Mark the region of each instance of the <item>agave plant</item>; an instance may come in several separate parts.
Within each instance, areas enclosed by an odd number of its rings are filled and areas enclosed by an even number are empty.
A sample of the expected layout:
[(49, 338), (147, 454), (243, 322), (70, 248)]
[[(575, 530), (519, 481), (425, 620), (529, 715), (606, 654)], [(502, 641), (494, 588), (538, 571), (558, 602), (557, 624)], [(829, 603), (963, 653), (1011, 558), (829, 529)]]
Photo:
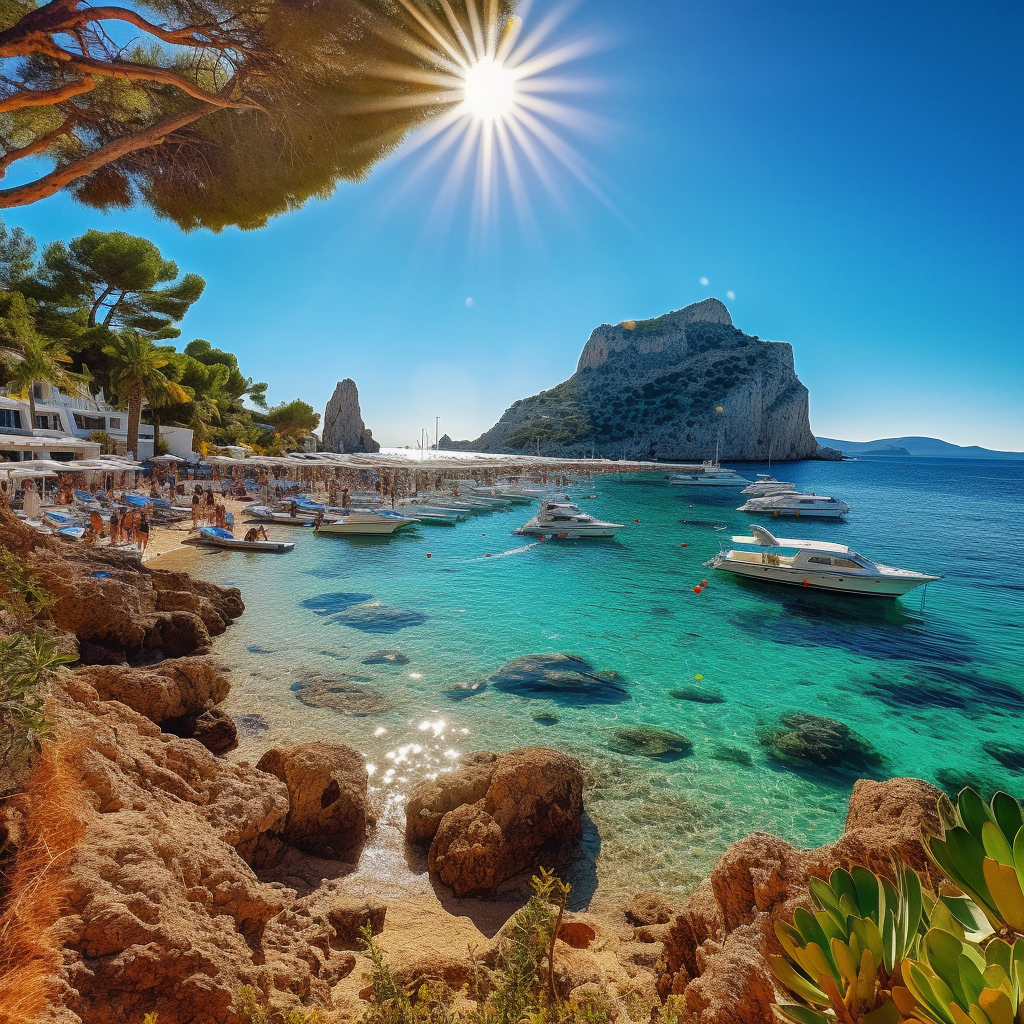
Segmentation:
[(1004, 792), (997, 792), (988, 805), (972, 789), (964, 789), (959, 795), (956, 806), (946, 797), (940, 799), (938, 809), (944, 833), (941, 837), (924, 833), (921, 840), (929, 857), (948, 878), (980, 907), (995, 930), (1004, 929), (1024, 937), (1024, 813), (1019, 802)]
[(818, 910), (814, 913), (798, 908), (792, 925), (777, 921), (775, 929), (786, 955), (769, 957), (774, 975), (801, 1003), (773, 1007), (779, 1019), (795, 1024), (896, 1024), (900, 1016), (890, 994), (905, 957), (916, 956), (927, 927), (927, 905), (918, 876), (910, 867), (899, 866), (894, 883), (858, 866), (851, 873), (837, 868), (826, 882), (812, 877), (809, 884), (812, 899)]
[(978, 946), (942, 929), (931, 928), (921, 944), (920, 961), (907, 957), (902, 968), (903, 985), (893, 986), (892, 996), (905, 1024), (1024, 1024), (1024, 939), (1018, 939), (1011, 945), (998, 938), (989, 941), (983, 953)]

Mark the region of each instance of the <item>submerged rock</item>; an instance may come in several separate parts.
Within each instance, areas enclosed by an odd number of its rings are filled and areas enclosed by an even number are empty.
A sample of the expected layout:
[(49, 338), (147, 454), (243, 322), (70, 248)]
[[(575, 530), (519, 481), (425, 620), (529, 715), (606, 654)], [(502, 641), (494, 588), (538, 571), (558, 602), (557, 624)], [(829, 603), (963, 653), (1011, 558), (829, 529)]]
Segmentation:
[(671, 731), (649, 726), (616, 728), (608, 745), (615, 752), (664, 759), (672, 759), (684, 756), (692, 751), (692, 742), (685, 736)]
[(391, 650), (383, 649), (373, 652), (362, 660), (362, 664), (369, 665), (405, 665), (409, 663), (410, 659), (400, 650)]
[(301, 702), (311, 707), (327, 708), (357, 716), (376, 714), (389, 709), (392, 705), (381, 693), (358, 684), (364, 681), (363, 677), (353, 676), (328, 676), (314, 673), (296, 683), (291, 687)]
[(559, 723), (559, 719), (557, 715), (549, 712), (542, 712), (533, 716), (533, 722), (547, 726), (551, 726)]
[(413, 791), (406, 809), (407, 837), (411, 842), (430, 842), (428, 865), (431, 874), (459, 895), (490, 891), (543, 857), (549, 866), (571, 849), (582, 833), (583, 766), (573, 757), (558, 751), (534, 747), (499, 755), (481, 751), (468, 756), (458, 769), (423, 783)]
[(984, 751), (1004, 767), (1015, 772), (1024, 772), (1024, 746), (1015, 747), (1008, 744), (998, 743), (983, 744)]
[(462, 682), (454, 684), (446, 688), (443, 692), (448, 699), (454, 701), (460, 701), (485, 692), (488, 688), (488, 684), (486, 680), (482, 680), (471, 682)]
[(364, 604), (354, 605), (333, 617), (332, 621), (368, 633), (394, 633), (403, 629), (421, 625), (427, 621), (427, 616), (420, 612), (385, 605), (379, 602), (368, 602)]
[(780, 725), (763, 731), (757, 741), (767, 748), (772, 757), (784, 764), (800, 764), (831, 768), (847, 768), (862, 770), (882, 765), (881, 755), (869, 742), (841, 722), (807, 713), (797, 712), (781, 715)]
[(240, 715), (235, 717), (235, 722), (238, 730), (243, 736), (254, 737), (263, 735), (270, 730), (270, 723), (263, 715), (254, 713)]
[(582, 658), (567, 654), (540, 654), (521, 657), (505, 663), (490, 680), (498, 690), (533, 698), (548, 698), (576, 704), (617, 703), (631, 699), (621, 674), (613, 671), (595, 671), (590, 663)]
[(753, 757), (750, 751), (744, 748), (725, 744), (719, 744), (713, 750), (711, 755), (714, 760), (742, 765), (742, 766), (749, 767), (753, 765)]
[(669, 696), (675, 699), (707, 704), (717, 704), (726, 702), (726, 696), (718, 690), (697, 686), (686, 686), (670, 691)]

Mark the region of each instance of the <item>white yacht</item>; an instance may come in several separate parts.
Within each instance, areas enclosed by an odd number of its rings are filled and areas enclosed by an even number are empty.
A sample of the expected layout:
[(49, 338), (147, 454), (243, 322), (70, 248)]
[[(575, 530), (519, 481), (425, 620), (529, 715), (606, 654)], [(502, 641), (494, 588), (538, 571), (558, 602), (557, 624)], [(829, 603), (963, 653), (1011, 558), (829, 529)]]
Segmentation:
[(919, 586), (936, 580), (940, 577), (892, 567), (874, 562), (844, 545), (817, 541), (775, 537), (764, 527), (752, 526), (752, 536), (734, 536), (731, 543), (756, 547), (754, 551), (737, 549), (724, 550), (704, 564), (710, 567), (730, 572), (743, 577), (804, 588), (850, 594), (893, 598), (901, 596)]
[(849, 513), (850, 507), (845, 501), (829, 496), (804, 493), (796, 491), (780, 491), (749, 499), (737, 510), (752, 514), (761, 515), (824, 518), (840, 519)]
[(755, 481), (743, 489), (740, 493), (754, 497), (759, 497), (783, 491), (796, 491), (795, 483), (780, 481), (767, 473), (757, 473)]
[(691, 473), (673, 474), (669, 477), (670, 484), (676, 486), (699, 487), (745, 487), (751, 483), (750, 479), (742, 476), (733, 470), (723, 469), (717, 462), (705, 461), (700, 469)]
[(565, 502), (544, 501), (537, 516), (527, 522), (518, 532), (534, 536), (555, 537), (559, 539), (576, 539), (586, 537), (612, 537), (624, 525), (601, 521), (583, 511), (573, 504)]
[(380, 509), (364, 510), (350, 510), (314, 524), (314, 531), (323, 534), (361, 535), (389, 535), (404, 527), (416, 525), (420, 520), (390, 510)]

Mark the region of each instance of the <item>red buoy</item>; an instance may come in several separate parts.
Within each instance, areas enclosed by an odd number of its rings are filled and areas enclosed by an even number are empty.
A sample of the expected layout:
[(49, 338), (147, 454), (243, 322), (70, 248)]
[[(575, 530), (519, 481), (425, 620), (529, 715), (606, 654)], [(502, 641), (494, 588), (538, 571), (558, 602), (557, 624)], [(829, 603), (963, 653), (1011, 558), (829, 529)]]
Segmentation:
[(427, 558), (431, 558), (432, 557), (430, 553), (427, 553), (426, 556)]
[(679, 545), (684, 548), (689, 546), (688, 545), (688, 544), (684, 542)]
[(701, 586), (703, 587), (707, 587), (708, 583), (706, 579), (705, 579), (701, 581)]
[(493, 556), (489, 553), (488, 553), (484, 556), (487, 557), (491, 557)]
[(637, 518), (635, 518), (634, 521), (634, 523), (639, 523), (639, 519)]
[(698, 585), (693, 587), (693, 592), (697, 594), (700, 594), (702, 590), (701, 586)]

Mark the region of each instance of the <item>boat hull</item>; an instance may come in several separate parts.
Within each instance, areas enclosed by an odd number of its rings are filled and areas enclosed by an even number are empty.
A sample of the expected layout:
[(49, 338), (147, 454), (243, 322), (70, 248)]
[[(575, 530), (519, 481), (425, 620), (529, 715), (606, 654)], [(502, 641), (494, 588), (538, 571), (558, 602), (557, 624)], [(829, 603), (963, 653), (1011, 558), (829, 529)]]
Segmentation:
[(722, 559), (713, 564), (713, 568), (745, 578), (781, 585), (853, 595), (889, 598), (897, 598), (924, 584), (936, 578), (920, 575), (892, 576), (871, 576), (830, 572), (809, 571), (805, 568), (796, 568)]
[(615, 536), (621, 527), (612, 525), (589, 529), (563, 528), (537, 525), (533, 526), (526, 524), (518, 532), (525, 535), (548, 537), (558, 539), (606, 538)]
[(843, 518), (848, 514), (848, 510), (840, 510), (823, 508), (793, 509), (789, 508), (769, 509), (762, 507), (756, 507), (750, 508), (743, 506), (737, 509), (752, 515), (758, 515), (763, 517), (770, 516), (774, 518), (790, 517), (795, 518), (812, 518), (839, 519)]
[(266, 541), (254, 541), (248, 542), (243, 539), (234, 539), (202, 537), (200, 538), (188, 538), (183, 542), (199, 546), (235, 550), (274, 553), (285, 553), (294, 549), (294, 543), (288, 542)]
[(344, 535), (390, 535), (403, 527), (416, 524), (405, 521), (366, 523), (336, 522), (332, 523), (326, 522), (315, 529), (318, 534)]

